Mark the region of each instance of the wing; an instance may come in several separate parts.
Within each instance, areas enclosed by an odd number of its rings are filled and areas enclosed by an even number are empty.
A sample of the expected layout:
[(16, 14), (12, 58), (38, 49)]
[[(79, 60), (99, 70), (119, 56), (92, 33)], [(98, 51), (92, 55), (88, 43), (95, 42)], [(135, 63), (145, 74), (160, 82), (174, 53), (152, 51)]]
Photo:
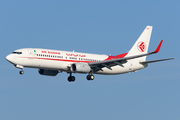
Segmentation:
[(146, 56), (153, 54), (158, 53), (161, 47), (161, 45), (163, 41), (162, 39), (160, 43), (154, 52), (147, 53), (138, 55), (131, 56), (117, 59), (108, 60), (96, 62), (93, 62), (89, 63), (89, 66), (94, 70), (92, 71), (96, 72), (100, 70), (103, 70), (101, 69), (105, 67), (107, 68), (111, 70), (112, 70), (111, 67), (114, 66), (118, 65), (122, 67), (124, 67), (123, 64), (127, 62), (127, 60), (133, 59), (141, 57)]

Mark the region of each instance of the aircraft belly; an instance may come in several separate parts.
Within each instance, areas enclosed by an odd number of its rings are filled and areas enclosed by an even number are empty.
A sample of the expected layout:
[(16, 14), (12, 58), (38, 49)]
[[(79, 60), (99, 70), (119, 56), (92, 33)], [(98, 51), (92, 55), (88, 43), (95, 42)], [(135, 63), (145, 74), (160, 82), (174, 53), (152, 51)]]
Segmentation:
[(111, 70), (105, 67), (101, 69), (103, 70), (100, 70), (94, 74), (98, 74), (111, 75), (122, 74), (132, 72), (138, 71), (137, 70), (145, 68), (146, 67), (140, 64), (133, 64), (133, 66), (130, 66), (132, 65), (128, 63), (123, 65), (125, 66), (123, 67), (118, 65), (110, 68), (113, 70)]
[(124, 67), (119, 66), (115, 66), (110, 68), (113, 70), (111, 70), (105, 67), (101, 69), (103, 70), (99, 70), (96, 74), (101, 74), (110, 75), (121, 74), (126, 73), (130, 70), (128, 68), (124, 66)]
[(59, 70), (67, 68), (67, 66), (64, 62), (60, 61), (44, 61), (38, 66), (41, 68), (52, 69)]
[(57, 70), (67, 69), (67, 63), (62, 61), (58, 61), (44, 60), (34, 59), (34, 60), (26, 62), (28, 64), (24, 65), (27, 67), (36, 68), (46, 69)]

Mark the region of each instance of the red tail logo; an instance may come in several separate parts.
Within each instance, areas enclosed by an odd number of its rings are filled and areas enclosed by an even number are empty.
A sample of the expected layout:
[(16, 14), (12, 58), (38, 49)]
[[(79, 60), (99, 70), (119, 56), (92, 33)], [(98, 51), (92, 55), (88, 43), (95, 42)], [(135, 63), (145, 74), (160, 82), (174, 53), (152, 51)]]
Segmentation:
[(140, 52), (144, 52), (146, 49), (146, 44), (143, 42), (139, 42), (137, 45), (137, 47)]

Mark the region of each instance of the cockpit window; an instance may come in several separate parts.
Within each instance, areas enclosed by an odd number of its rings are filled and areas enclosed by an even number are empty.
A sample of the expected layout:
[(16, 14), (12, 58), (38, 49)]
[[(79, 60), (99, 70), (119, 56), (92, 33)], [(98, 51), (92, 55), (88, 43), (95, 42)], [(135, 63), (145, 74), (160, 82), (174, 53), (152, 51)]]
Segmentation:
[(22, 54), (22, 52), (13, 52), (13, 54)]

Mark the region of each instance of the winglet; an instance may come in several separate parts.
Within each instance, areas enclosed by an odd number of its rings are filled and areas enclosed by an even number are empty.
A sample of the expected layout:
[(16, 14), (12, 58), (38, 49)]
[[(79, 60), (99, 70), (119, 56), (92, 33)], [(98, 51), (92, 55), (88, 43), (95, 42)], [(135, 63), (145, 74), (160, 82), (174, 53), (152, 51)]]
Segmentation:
[(162, 39), (160, 43), (154, 52), (152, 53), (158, 53), (161, 47), (163, 41)]

